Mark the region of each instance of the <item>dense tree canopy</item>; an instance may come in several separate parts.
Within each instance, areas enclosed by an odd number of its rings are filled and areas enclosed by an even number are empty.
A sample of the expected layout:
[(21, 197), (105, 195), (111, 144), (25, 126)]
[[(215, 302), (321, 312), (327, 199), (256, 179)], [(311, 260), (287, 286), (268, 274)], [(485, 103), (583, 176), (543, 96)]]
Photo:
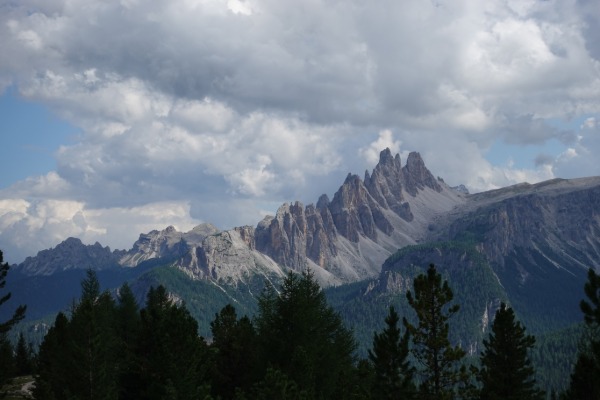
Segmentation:
[(152, 288), (148, 294), (146, 307), (139, 312), (129, 286), (124, 285), (119, 292), (118, 305), (108, 292), (100, 292), (100, 286), (94, 271), (90, 271), (82, 284), (81, 300), (74, 306), (70, 320), (64, 313), (59, 313), (52, 328), (48, 332), (39, 350), (39, 369), (34, 392), (36, 399), (173, 399), (182, 400), (202, 398), (207, 393), (204, 368), (207, 356), (207, 347), (203, 339), (198, 336), (196, 322), (183, 306), (175, 304), (169, 297), (164, 287)]
[[(151, 287), (141, 310), (131, 288), (125, 284), (116, 293), (102, 292), (96, 275), (90, 270), (81, 285), (81, 297), (69, 313), (59, 313), (39, 349), (35, 393), (36, 399), (219, 399), (223, 400), (290, 399), (458, 399), (540, 399), (541, 393), (534, 387), (533, 372), (527, 355), (535, 341), (515, 319), (514, 312), (503, 304), (499, 310), (481, 356), (481, 369), (476, 370), (479, 386), (467, 384), (470, 376), (463, 364), (465, 352), (449, 340), (450, 322), (460, 307), (453, 302), (453, 292), (433, 264), (428, 270), (414, 279), (413, 290), (407, 292), (406, 299), (414, 313), (403, 319), (404, 333), (395, 307), (389, 307), (383, 330), (374, 333), (367, 359), (356, 361), (356, 344), (351, 331), (344, 326), (339, 315), (328, 305), (324, 294), (310, 271), (289, 273), (278, 287), (268, 285), (258, 300), (258, 311), (254, 318), (239, 317), (233, 305), (225, 305), (210, 324), (212, 336), (208, 342), (198, 335), (198, 325), (175, 293), (169, 293), (164, 286)], [(587, 352), (576, 368), (571, 398), (578, 398), (577, 385), (598, 372), (594, 352)], [(600, 285), (596, 275), (590, 275), (590, 288), (586, 288), (589, 307), (581, 306), (590, 327), (598, 326), (596, 298)], [(24, 353), (22, 342), (18, 352)]]
[(351, 331), (345, 328), (340, 317), (328, 306), (323, 292), (310, 271), (306, 271), (299, 275), (290, 271), (277, 293), (273, 288), (268, 288), (259, 300), (259, 313), (256, 321), (261, 349), (265, 364), (284, 373), (311, 397), (322, 398), (337, 398), (345, 388), (343, 382), (353, 368), (354, 358), (353, 353), (356, 347)]

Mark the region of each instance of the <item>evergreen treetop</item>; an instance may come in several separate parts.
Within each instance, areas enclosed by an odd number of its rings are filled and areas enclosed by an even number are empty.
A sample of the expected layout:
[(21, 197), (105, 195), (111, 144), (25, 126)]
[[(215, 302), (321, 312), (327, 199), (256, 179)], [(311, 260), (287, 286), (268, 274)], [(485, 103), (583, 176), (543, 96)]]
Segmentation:
[(523, 400), (527, 399), (540, 400), (544, 398), (544, 393), (536, 388), (536, 382), (534, 376), (534, 369), (529, 358), (528, 353), (535, 343), (535, 337), (525, 334), (525, 328), (516, 320), (513, 310), (502, 303), (495, 316), (489, 338), (483, 341), (484, 351), (481, 356), (481, 368), (478, 379), (482, 382), (481, 398), (489, 400)]

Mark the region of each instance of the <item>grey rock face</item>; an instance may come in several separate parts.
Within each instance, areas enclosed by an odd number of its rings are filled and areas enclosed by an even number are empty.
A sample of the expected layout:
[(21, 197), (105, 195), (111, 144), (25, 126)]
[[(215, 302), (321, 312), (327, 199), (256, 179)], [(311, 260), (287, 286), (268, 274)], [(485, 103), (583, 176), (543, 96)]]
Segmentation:
[(341, 188), (336, 192), (332, 201), (328, 206), (338, 233), (355, 243), (359, 241), (360, 236), (363, 235), (373, 240), (377, 240), (377, 233), (375, 229), (375, 222), (369, 204), (375, 205), (375, 202), (358, 176), (349, 174)]
[(268, 255), (276, 262), (294, 269), (303, 269), (306, 265), (306, 248), (307, 224), (302, 203), (297, 202), (291, 206), (286, 203), (279, 208), (276, 214), (275, 218), (271, 219), (269, 223), (260, 224), (257, 228), (257, 250)]
[(133, 267), (146, 260), (156, 258), (171, 258), (184, 253), (187, 251), (186, 242), (182, 240), (183, 233), (177, 231), (172, 225), (161, 231), (154, 230), (146, 234), (140, 234), (139, 238), (134, 244), (132, 249), (120, 260), (120, 264), (129, 267)]
[(254, 228), (247, 226), (221, 232), (205, 237), (201, 244), (195, 246), (181, 258), (176, 261), (174, 265), (193, 279), (207, 279), (232, 285), (245, 281), (254, 275), (262, 275), (266, 278), (274, 276), (283, 276), (284, 272), (275, 262), (254, 249)]

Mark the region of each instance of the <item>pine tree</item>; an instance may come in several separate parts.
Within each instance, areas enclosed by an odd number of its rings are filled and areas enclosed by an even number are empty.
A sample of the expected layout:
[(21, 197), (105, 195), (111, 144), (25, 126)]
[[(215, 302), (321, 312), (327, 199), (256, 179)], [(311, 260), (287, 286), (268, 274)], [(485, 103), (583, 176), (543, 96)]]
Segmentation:
[(600, 400), (600, 275), (596, 274), (593, 269), (589, 269), (588, 274), (588, 280), (583, 288), (588, 300), (581, 300), (580, 307), (584, 315), (584, 319), (586, 326), (586, 337), (581, 346), (578, 357), (571, 376), (571, 380), (569, 388), (564, 397), (567, 399), (578, 400)]
[(117, 365), (118, 358), (117, 335), (115, 323), (116, 307), (112, 296), (107, 292), (100, 292), (100, 285), (96, 273), (88, 269), (86, 277), (81, 283), (82, 293), (79, 302), (74, 308), (69, 325), (72, 349), (72, 355), (77, 361), (77, 367), (70, 373), (73, 380), (71, 384), (73, 394), (88, 399), (116, 399), (118, 394), (117, 379)]
[(118, 302), (116, 312), (116, 326), (118, 341), (117, 345), (118, 351), (118, 365), (119, 399), (134, 399), (140, 391), (140, 385), (139, 376), (136, 372), (138, 361), (136, 353), (137, 342), (140, 334), (141, 322), (139, 308), (132, 291), (128, 284), (124, 283), (118, 291)]
[(407, 329), (402, 337), (398, 325), (399, 317), (393, 306), (390, 306), (388, 315), (385, 320), (386, 328), (380, 333), (375, 333), (373, 340), (373, 348), (369, 352), (369, 358), (373, 364), (375, 373), (374, 391), (374, 397), (378, 399), (411, 399), (415, 397), (415, 387), (413, 381), (414, 369), (410, 364), (408, 360), (409, 350), (409, 333)]
[(15, 351), (15, 372), (16, 376), (30, 375), (33, 371), (33, 356), (30, 351), (31, 347), (27, 345), (23, 332), (20, 332)]
[(62, 399), (71, 398), (71, 389), (72, 373), (73, 369), (77, 367), (76, 361), (72, 355), (71, 338), (68, 318), (61, 311), (55, 319), (54, 325), (50, 328), (43, 341), (39, 349), (38, 356), (38, 372), (36, 378), (36, 384), (33, 391), (34, 398), (40, 400)]
[(257, 369), (258, 362), (256, 333), (250, 320), (246, 317), (238, 318), (234, 307), (229, 303), (217, 314), (211, 324), (213, 339), (211, 347), (217, 351), (214, 357), (214, 367), (212, 372), (213, 394), (224, 399), (232, 399), (236, 392), (247, 392), (258, 378)]
[(165, 288), (161, 285), (156, 288), (151, 288), (148, 294), (145, 308), (141, 312), (141, 328), (137, 351), (139, 363), (140, 392), (137, 398), (150, 399), (166, 399), (170, 398), (184, 400), (202, 398), (206, 392), (205, 383), (207, 378), (203, 375), (202, 364), (206, 362), (208, 352), (206, 344), (202, 338), (198, 336), (198, 328), (196, 320), (191, 316), (185, 306), (179, 306), (171, 300)]
[(453, 299), (453, 293), (446, 280), (442, 284), (442, 278), (432, 263), (426, 274), (422, 274), (414, 279), (414, 296), (410, 290), (406, 294), (409, 305), (415, 310), (418, 320), (418, 325), (414, 325), (405, 320), (405, 324), (413, 339), (413, 347), (412, 352), (416, 360), (421, 366), (420, 373), (422, 381), (419, 387), (420, 397), (424, 399), (434, 399), (439, 400), (452, 399), (456, 392), (456, 387), (464, 378), (465, 373), (458, 366), (466, 353), (459, 347), (451, 346), (448, 338), (449, 326), (448, 321), (459, 309), (459, 305), (447, 306)]
[(352, 370), (354, 361), (353, 352), (356, 346), (352, 334), (343, 325), (341, 317), (328, 306), (323, 292), (310, 271), (305, 271), (300, 275), (290, 272), (285, 279), (278, 294), (272, 288), (268, 288), (259, 299), (259, 312), (256, 323), (261, 349), (265, 363), (284, 374), (288, 379), (296, 383), (300, 390), (315, 398), (334, 398), (344, 389), (340, 383)]
[(540, 400), (545, 398), (544, 393), (536, 388), (534, 372), (528, 353), (535, 343), (535, 337), (525, 334), (525, 328), (515, 318), (513, 310), (502, 303), (495, 316), (489, 338), (483, 341), (484, 351), (481, 356), (481, 367), (478, 378), (482, 382), (481, 399), (490, 400)]

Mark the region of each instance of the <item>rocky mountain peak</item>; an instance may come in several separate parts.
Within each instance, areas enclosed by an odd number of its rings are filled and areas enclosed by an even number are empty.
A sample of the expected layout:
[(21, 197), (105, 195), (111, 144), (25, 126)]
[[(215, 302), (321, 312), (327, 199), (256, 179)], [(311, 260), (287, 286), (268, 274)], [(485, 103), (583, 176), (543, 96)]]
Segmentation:
[(393, 181), (393, 186), (401, 185), (402, 181), (402, 169), (401, 160), (399, 154), (393, 156), (389, 148), (387, 148), (380, 152), (380, 156), (378, 164), (375, 167), (371, 176), (370, 177), (367, 170), (365, 173), (365, 183), (369, 182), (370, 180), (377, 179), (376, 177), (384, 177), (389, 181), (387, 182)]
[(388, 147), (380, 152), (379, 165), (392, 164), (394, 161), (394, 157), (391, 151)]
[(413, 196), (416, 196), (418, 190), (421, 190), (428, 187), (438, 192), (443, 191), (436, 179), (426, 167), (423, 160), (418, 152), (411, 152), (408, 157), (406, 165), (403, 169), (403, 173), (405, 185), (405, 190)]
[(380, 152), (380, 158), (378, 163), (375, 169), (384, 169), (401, 170), (401, 162), (399, 153), (393, 156), (390, 149), (386, 148)]
[(316, 206), (317, 208), (317, 209), (321, 210), (326, 209), (329, 205), (330, 201), (327, 195), (326, 194), (322, 194), (319, 198)]
[(204, 223), (194, 227), (192, 230), (183, 234), (183, 238), (188, 242), (195, 244), (200, 244), (205, 237), (219, 233), (221, 231), (216, 227), (209, 223)]
[(117, 251), (113, 253), (109, 247), (103, 247), (97, 242), (93, 245), (86, 245), (78, 238), (69, 237), (54, 248), (40, 251), (36, 257), (29, 257), (22, 263), (17, 266), (18, 270), (27, 275), (49, 275), (62, 270), (91, 268), (98, 269), (102, 269), (117, 266), (118, 257), (122, 253)]
[(183, 239), (183, 233), (177, 231), (173, 226), (169, 226), (161, 231), (153, 230), (146, 234), (140, 234), (139, 238), (134, 244), (132, 249), (120, 259), (119, 263), (124, 266), (133, 267), (146, 260), (161, 257), (174, 257), (185, 251), (187, 247), (186, 243)]
[(166, 234), (171, 234), (177, 231), (175, 227), (171, 225), (168, 226), (168, 227), (164, 229), (161, 233)]
[(393, 157), (388, 147), (380, 153), (380, 160), (374, 169), (370, 177), (365, 174), (365, 185), (371, 195), (382, 208), (392, 210), (402, 217), (406, 215), (403, 204), (405, 203), (403, 192), (403, 184), (404, 178), (399, 154)]

